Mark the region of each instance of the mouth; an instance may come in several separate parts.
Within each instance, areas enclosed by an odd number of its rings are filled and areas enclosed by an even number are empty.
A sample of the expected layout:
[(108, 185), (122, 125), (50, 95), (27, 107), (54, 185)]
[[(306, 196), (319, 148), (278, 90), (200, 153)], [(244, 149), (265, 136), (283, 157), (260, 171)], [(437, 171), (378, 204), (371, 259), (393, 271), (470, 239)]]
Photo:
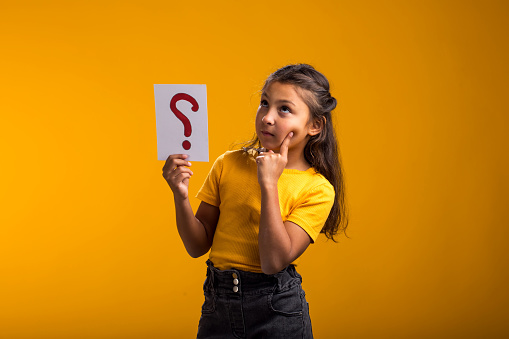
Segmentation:
[(270, 133), (265, 131), (261, 131), (261, 134), (264, 136), (274, 136), (274, 135)]

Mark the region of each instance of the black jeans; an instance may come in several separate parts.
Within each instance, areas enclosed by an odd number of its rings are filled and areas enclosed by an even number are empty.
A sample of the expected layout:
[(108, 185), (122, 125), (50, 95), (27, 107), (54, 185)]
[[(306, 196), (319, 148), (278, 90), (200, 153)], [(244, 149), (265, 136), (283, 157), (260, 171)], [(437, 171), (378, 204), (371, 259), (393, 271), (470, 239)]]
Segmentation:
[(313, 338), (308, 304), (301, 286), (302, 278), (296, 271), (294, 266), (290, 265), (277, 274), (271, 275), (243, 271), (235, 269), (225, 270), (219, 270), (208, 260), (207, 277), (203, 286), (205, 298), (202, 308), (202, 314), (200, 319), (197, 338), (305, 338)]

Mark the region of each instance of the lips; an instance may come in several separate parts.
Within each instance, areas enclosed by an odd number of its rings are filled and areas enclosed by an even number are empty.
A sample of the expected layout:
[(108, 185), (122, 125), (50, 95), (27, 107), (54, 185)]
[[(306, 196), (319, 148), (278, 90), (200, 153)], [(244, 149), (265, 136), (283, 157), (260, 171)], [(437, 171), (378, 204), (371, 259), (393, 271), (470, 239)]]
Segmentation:
[(262, 135), (267, 136), (274, 136), (274, 135), (266, 131), (261, 131)]

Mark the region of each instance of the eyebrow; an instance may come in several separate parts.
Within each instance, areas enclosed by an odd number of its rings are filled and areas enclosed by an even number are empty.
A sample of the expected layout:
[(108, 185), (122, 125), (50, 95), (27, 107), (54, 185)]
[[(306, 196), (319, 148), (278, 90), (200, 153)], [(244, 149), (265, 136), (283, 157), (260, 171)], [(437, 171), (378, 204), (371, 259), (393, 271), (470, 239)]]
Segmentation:
[[(292, 101), (288, 100), (280, 99), (282, 100), (278, 100), (277, 103), (288, 103), (294, 105), (292, 106), (296, 106)], [(264, 92), (263, 91), (262, 96), (266, 96), (269, 100), (270, 98), (266, 92)]]

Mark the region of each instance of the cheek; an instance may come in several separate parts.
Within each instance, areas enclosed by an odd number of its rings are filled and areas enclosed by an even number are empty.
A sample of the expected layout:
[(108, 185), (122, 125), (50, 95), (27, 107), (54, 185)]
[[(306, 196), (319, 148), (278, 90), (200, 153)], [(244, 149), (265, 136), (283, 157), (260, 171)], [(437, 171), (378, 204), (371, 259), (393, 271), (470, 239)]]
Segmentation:
[(307, 130), (299, 128), (296, 128), (288, 130), (288, 134), (291, 130), (294, 134), (292, 138), (292, 142), (299, 143), (307, 139), (308, 139), (309, 135), (307, 134)]
[(302, 127), (297, 123), (288, 123), (290, 124), (286, 124), (285, 129), (287, 134), (291, 132), (295, 133), (294, 134), (293, 138), (297, 137), (301, 137), (305, 132)]
[(258, 126), (261, 122), (261, 116), (257, 113), (255, 117), (255, 127), (259, 127)]

